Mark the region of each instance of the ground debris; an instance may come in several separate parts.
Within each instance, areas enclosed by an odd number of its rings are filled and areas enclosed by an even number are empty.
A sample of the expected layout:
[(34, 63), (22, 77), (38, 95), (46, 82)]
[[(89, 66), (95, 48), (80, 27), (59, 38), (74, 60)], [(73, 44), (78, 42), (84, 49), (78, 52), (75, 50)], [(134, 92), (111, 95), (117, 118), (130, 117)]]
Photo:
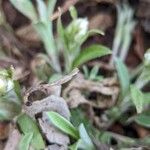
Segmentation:
[(17, 129), (14, 129), (10, 134), (7, 142), (4, 148), (4, 150), (16, 150), (20, 141), (21, 137), (21, 135)]
[[(118, 97), (119, 91), (119, 87), (116, 78), (107, 78), (99, 82), (92, 81), (88, 80), (85, 80), (82, 74), (78, 74), (78, 76), (70, 82), (68, 86), (63, 92), (63, 97), (68, 100), (67, 101), (68, 105), (72, 108), (79, 106), (81, 104), (88, 104), (95, 107), (100, 108), (108, 108), (115, 104), (116, 101)], [(89, 92), (90, 94), (94, 93), (94, 98), (89, 98), (90, 96)], [(95, 96), (96, 93), (96, 98)], [(88, 92), (88, 96), (87, 94)]]

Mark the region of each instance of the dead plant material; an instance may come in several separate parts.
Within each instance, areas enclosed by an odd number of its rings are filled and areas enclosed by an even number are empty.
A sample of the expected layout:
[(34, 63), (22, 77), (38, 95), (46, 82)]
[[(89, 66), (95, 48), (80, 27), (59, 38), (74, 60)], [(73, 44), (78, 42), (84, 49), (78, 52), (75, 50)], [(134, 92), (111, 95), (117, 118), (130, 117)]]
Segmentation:
[[(56, 147), (54, 146), (58, 147), (58, 149), (66, 150), (69, 143), (69, 137), (63, 133), (59, 130), (54, 127), (55, 126), (51, 124), (49, 120), (45, 114), (46, 111), (54, 111), (58, 113), (64, 117), (69, 120), (70, 116), (70, 112), (67, 105), (66, 101), (61, 97), (60, 96), (61, 88), (61, 84), (65, 83), (72, 79), (78, 72), (80, 70), (76, 69), (69, 73), (71, 74), (65, 76), (61, 79), (50, 84), (43, 84), (38, 85), (35, 87), (33, 87), (26, 92), (25, 97), (25, 103), (23, 106), (23, 111), (27, 114), (34, 119), (38, 119), (39, 125), (45, 137), (49, 143), (50, 144), (55, 144), (52, 146)], [(50, 147), (47, 149), (51, 149), (51, 145)], [(61, 149), (60, 147), (61, 145)]]
[(134, 46), (134, 50), (141, 61), (142, 61), (144, 54), (145, 50), (144, 52), (144, 44), (142, 30), (140, 27), (141, 26), (138, 26), (135, 31), (134, 36), (135, 43)]
[(14, 150), (19, 149), (17, 148), (21, 138), (21, 135), (17, 129), (14, 129), (10, 134), (6, 144), (4, 148), (4, 150)]
[(96, 15), (91, 18), (90, 21), (89, 28), (92, 29), (99, 29), (103, 31), (105, 31), (110, 27), (112, 27), (114, 23), (114, 21), (111, 15), (106, 13), (100, 13)]
[(94, 1), (98, 3), (109, 3), (114, 4), (118, 1), (116, 0), (92, 0), (90, 1)]
[(39, 114), (45, 111), (53, 111), (57, 112), (66, 118), (69, 119), (70, 115), (70, 113), (67, 105), (64, 99), (60, 97), (53, 95), (50, 96), (45, 98), (39, 101), (34, 101), (34, 102), (29, 105), (31, 106), (24, 105), (23, 110), (24, 108), (25, 113), (32, 117), (33, 118), (35, 118), (35, 115), (38, 114)]
[(4, 140), (8, 138), (10, 130), (10, 122), (0, 122), (0, 140)]
[(57, 19), (60, 15), (60, 11), (61, 9), (61, 14), (63, 14), (68, 11), (70, 7), (74, 5), (81, 0), (68, 0), (64, 2), (66, 3), (62, 4), (64, 5), (60, 7), (58, 11), (57, 11), (51, 16), (50, 17), (51, 20), (53, 20)]
[(66, 89), (64, 89), (63, 93), (63, 97), (68, 100), (67, 101), (68, 105), (72, 108), (76, 107), (81, 104), (88, 104), (94, 106), (92, 107), (101, 108), (108, 108), (114, 105), (117, 99), (119, 92), (119, 88), (118, 83), (116, 78), (108, 78), (103, 80), (99, 82), (89, 81), (91, 80), (85, 80), (82, 74), (80, 74), (73, 80), (72, 80)]
[(27, 48), (14, 36), (12, 32), (5, 27), (1, 25), (0, 28), (0, 44), (4, 51), (4, 48), (6, 53), (7, 51), (7, 54), (13, 56), (17, 56), (19, 58), (23, 58), (23, 54), (20, 52), (23, 52), (27, 50)]
[(28, 25), (24, 25), (26, 26), (21, 27), (18, 29), (17, 29), (15, 33), (16, 33), (17, 37), (18, 37), (28, 42), (28, 44), (36, 45), (34, 44), (39, 45), (40, 39), (38, 35), (34, 29), (31, 24)]
[(65, 147), (57, 145), (58, 144), (53, 144), (49, 146), (44, 150), (67, 150)]
[(139, 3), (137, 11), (137, 14), (136, 15), (141, 19), (141, 23), (145, 31), (150, 33), (150, 8), (149, 10), (150, 6), (150, 1), (148, 0), (140, 0)]

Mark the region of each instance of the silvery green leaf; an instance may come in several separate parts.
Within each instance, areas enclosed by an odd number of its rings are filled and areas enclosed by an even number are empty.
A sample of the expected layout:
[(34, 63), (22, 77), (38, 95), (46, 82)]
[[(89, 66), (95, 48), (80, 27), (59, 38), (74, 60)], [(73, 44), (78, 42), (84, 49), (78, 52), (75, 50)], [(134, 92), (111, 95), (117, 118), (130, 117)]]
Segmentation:
[(127, 96), (125, 95), (129, 92), (130, 86), (130, 79), (129, 74), (127, 68), (124, 63), (123, 63), (121, 59), (117, 58), (116, 57), (115, 64), (118, 75), (121, 87), (121, 95), (122, 97)]
[(138, 124), (145, 127), (150, 128), (150, 113), (149, 112), (145, 113), (147, 112), (140, 114), (134, 117), (134, 121)]
[(51, 122), (59, 129), (65, 133), (69, 135), (75, 139), (79, 139), (79, 135), (78, 131), (68, 120), (57, 113), (55, 112), (49, 111), (51, 112), (47, 112), (47, 115)]
[(137, 112), (137, 113), (141, 113), (143, 111), (144, 99), (143, 93), (136, 87), (136, 86), (132, 85), (130, 87), (131, 94), (131, 98), (136, 108)]
[(90, 74), (89, 79), (93, 80), (97, 77), (99, 69), (99, 66), (94, 66), (91, 71)]
[(79, 129), (79, 131), (80, 137), (83, 143), (83, 145), (79, 145), (81, 146), (79, 147), (83, 146), (81, 147), (84, 148), (87, 150), (95, 150), (95, 148), (92, 141), (89, 136), (83, 124), (80, 124)]
[(69, 9), (71, 17), (74, 19), (77, 19), (78, 15), (76, 8), (73, 6), (72, 5)]
[(10, 1), (16, 9), (17, 9), (32, 21), (35, 22), (37, 21), (37, 16), (36, 11), (31, 1), (32, 0), (10, 0)]
[(78, 141), (73, 144), (69, 146), (69, 150), (78, 150), (82, 144), (82, 140), (80, 138)]
[(3, 99), (3, 101), (1, 98), (0, 103), (0, 121), (8, 121), (12, 120), (15, 116), (19, 115), (19, 114), (21, 111), (21, 106), (16, 104), (15, 102), (11, 102), (10, 99), (8, 102), (7, 99)]
[(18, 117), (17, 122), (21, 131), (25, 134), (29, 133), (33, 133), (33, 136), (31, 142), (32, 147), (37, 150), (40, 150), (45, 148), (45, 144), (39, 129), (36, 122), (35, 121), (34, 122), (32, 118), (25, 114), (22, 114)]
[(48, 16), (51, 16), (54, 10), (56, 2), (56, 0), (48, 0), (48, 4), (47, 9)]
[(23, 135), (19, 144), (19, 150), (29, 150), (29, 148), (33, 135), (32, 131), (31, 133), (27, 133), (24, 135)]
[(40, 17), (39, 17), (41, 22), (46, 23), (49, 21), (48, 14), (47, 15), (47, 10), (45, 2), (42, 0), (36, 0), (37, 2), (37, 9)]

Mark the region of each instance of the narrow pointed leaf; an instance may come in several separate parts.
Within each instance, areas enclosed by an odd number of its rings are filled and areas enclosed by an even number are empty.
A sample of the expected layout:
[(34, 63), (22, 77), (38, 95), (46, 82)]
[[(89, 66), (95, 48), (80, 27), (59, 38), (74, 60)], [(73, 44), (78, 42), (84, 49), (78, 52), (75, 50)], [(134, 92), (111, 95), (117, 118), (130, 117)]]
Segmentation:
[(10, 1), (15, 8), (17, 9), (32, 21), (36, 22), (37, 20), (37, 16), (36, 11), (31, 1), (32, 0), (10, 0)]
[(73, 68), (77, 67), (83, 64), (83, 63), (87, 63), (86, 62), (96, 58), (101, 57), (106, 55), (111, 54), (111, 53), (110, 49), (104, 46), (96, 44), (97, 45), (93, 45), (82, 50), (82, 51), (79, 55), (74, 61), (73, 64)]
[(130, 79), (129, 74), (127, 68), (123, 62), (122, 63), (121, 59), (117, 58), (115, 61), (115, 64), (119, 79), (121, 87), (121, 95), (122, 97), (126, 96), (126, 95), (128, 92), (130, 88)]
[(131, 98), (136, 108), (137, 112), (137, 113), (141, 113), (143, 111), (144, 99), (143, 93), (135, 86), (133, 85), (132, 84), (130, 88), (131, 92)]
[(79, 137), (79, 134), (76, 128), (66, 119), (57, 113), (55, 112), (49, 111), (51, 112), (47, 112), (47, 115), (52, 123), (59, 129), (65, 133), (76, 139), (80, 138)]
[(25, 114), (23, 114), (19, 116), (17, 120), (17, 122), (21, 130), (24, 134), (31, 133), (33, 133), (33, 137), (31, 143), (32, 147), (37, 150), (40, 150), (45, 148), (45, 145), (42, 137), (37, 125), (35, 121), (32, 120), (32, 118)]
[(25, 133), (27, 134), (23, 135), (23, 137), (22, 137), (20, 142), (19, 145), (19, 150), (29, 150), (29, 148), (33, 135), (33, 133)]
[(85, 149), (90, 150), (95, 150), (95, 148), (86, 130), (83, 124), (80, 124), (79, 129), (79, 131), (80, 137), (84, 144), (83, 143), (84, 147), (88, 147)]

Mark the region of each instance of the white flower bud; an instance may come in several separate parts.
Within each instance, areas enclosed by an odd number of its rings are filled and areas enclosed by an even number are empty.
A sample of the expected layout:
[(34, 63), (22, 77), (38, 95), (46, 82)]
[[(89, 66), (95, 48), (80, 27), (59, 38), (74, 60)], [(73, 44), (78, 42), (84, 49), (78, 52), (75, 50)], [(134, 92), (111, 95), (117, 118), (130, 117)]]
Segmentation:
[(145, 53), (144, 58), (144, 62), (145, 66), (150, 66), (150, 49)]
[(69, 32), (70, 36), (73, 36), (75, 40), (75, 41), (79, 41), (82, 40), (82, 39), (86, 34), (88, 31), (88, 27), (89, 23), (87, 19), (88, 18), (80, 18), (73, 20), (69, 25), (67, 28), (67, 30), (66, 30), (68, 34)]
[(4, 70), (5, 71), (2, 70), (0, 74), (0, 95), (3, 95), (14, 88), (14, 84), (13, 79), (12, 80), (10, 76), (9, 78), (8, 72)]

